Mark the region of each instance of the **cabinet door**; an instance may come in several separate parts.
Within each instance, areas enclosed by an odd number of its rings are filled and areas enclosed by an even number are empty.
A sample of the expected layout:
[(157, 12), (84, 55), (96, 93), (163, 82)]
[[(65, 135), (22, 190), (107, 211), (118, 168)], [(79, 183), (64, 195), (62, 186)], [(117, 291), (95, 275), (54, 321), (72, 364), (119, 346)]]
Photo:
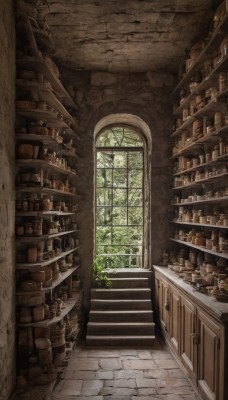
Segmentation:
[(176, 351), (179, 352), (180, 342), (180, 294), (177, 290), (172, 287), (170, 289), (170, 322), (169, 329), (170, 339), (173, 346)]
[(222, 329), (219, 325), (208, 317), (200, 311), (198, 313), (198, 319), (200, 336), (199, 349), (199, 361), (198, 382), (199, 390), (203, 398), (207, 400), (224, 400), (223, 389), (223, 365), (221, 368), (222, 356), (220, 361), (220, 341)]
[(156, 274), (155, 286), (156, 294), (156, 301), (158, 305), (159, 315), (160, 320), (163, 330), (168, 331), (169, 329), (169, 290), (168, 283), (164, 280), (161, 278), (159, 274)]
[(189, 373), (192, 379), (196, 381), (197, 361), (197, 354), (198, 334), (196, 330), (196, 309), (194, 305), (183, 296), (182, 295), (181, 302), (181, 341), (180, 350), (181, 360), (183, 364)]

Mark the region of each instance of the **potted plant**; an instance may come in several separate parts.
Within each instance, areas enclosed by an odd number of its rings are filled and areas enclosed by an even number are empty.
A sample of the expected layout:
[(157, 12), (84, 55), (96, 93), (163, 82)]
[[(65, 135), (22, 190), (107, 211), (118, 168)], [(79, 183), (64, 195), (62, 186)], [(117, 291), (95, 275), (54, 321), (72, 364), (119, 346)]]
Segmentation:
[(96, 287), (103, 287), (110, 288), (112, 285), (112, 283), (107, 274), (105, 258), (101, 256), (96, 256), (96, 257), (93, 263), (92, 275), (93, 285)]

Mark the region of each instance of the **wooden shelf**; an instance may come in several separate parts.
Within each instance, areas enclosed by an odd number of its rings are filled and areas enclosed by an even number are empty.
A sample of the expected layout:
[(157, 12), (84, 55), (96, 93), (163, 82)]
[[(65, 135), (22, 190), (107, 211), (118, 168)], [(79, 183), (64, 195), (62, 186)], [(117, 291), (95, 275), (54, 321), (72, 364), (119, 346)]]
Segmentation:
[(223, 162), (227, 160), (228, 160), (228, 153), (218, 157), (216, 160), (207, 162), (205, 163), (199, 164), (196, 166), (176, 173), (172, 176), (179, 176), (187, 173), (191, 173), (192, 171), (196, 171), (196, 170), (204, 168), (212, 165), (216, 165), (218, 163)]
[(65, 105), (70, 108), (75, 109), (77, 108), (76, 105), (69, 95), (57, 76), (54, 73), (42, 57), (38, 58), (38, 57), (23, 56), (23, 58), (18, 58), (17, 61), (17, 66), (24, 69), (28, 70), (32, 70), (43, 74), (46, 80), (49, 81), (53, 89), (57, 94), (57, 95), (61, 97), (64, 104)]
[(18, 243), (29, 242), (35, 241), (36, 242), (41, 240), (45, 240), (54, 238), (70, 234), (77, 232), (77, 230), (71, 230), (69, 231), (56, 233), (54, 234), (50, 234), (39, 236), (22, 236), (24, 237), (17, 236), (16, 239)]
[(216, 175), (216, 176), (211, 177), (196, 181), (195, 181), (188, 185), (175, 187), (171, 188), (174, 190), (187, 189), (194, 187), (194, 186), (210, 182), (216, 179), (222, 179), (228, 176), (228, 172), (225, 173)]
[(66, 130), (70, 133), (75, 135), (76, 134), (68, 124), (62, 119), (58, 119), (57, 117), (57, 113), (39, 109), (16, 109), (16, 113), (20, 116), (29, 119), (41, 120), (47, 123), (53, 127), (60, 129), (62, 128)]
[(190, 80), (190, 79), (199, 69), (200, 64), (205, 60), (210, 57), (216, 49), (222, 38), (222, 37), (221, 33), (226, 32), (227, 32), (228, 28), (228, 13), (227, 11), (225, 16), (216, 29), (208, 43), (204, 48), (199, 56), (182, 78), (178, 84), (173, 92), (173, 94), (187, 84)]
[(57, 323), (63, 319), (72, 309), (77, 303), (77, 302), (81, 300), (82, 296), (82, 291), (77, 291), (79, 292), (74, 292), (74, 297), (66, 300), (65, 302), (66, 308), (62, 309), (61, 312), (60, 316), (57, 316), (52, 319), (45, 320), (40, 322), (33, 322), (24, 324), (18, 323), (18, 326), (21, 327), (38, 327), (47, 328), (52, 325)]
[(24, 91), (37, 91), (39, 94), (39, 100), (41, 101), (45, 101), (46, 103), (57, 111), (70, 121), (70, 123), (76, 127), (76, 122), (66, 109), (64, 106), (58, 99), (51, 89), (43, 84), (22, 79), (16, 79), (16, 85), (18, 89), (22, 89)]
[(205, 204), (210, 203), (223, 202), (227, 202), (228, 200), (228, 196), (225, 196), (221, 197), (215, 197), (207, 199), (197, 200), (199, 201), (193, 201), (178, 203), (173, 203), (170, 205), (176, 206), (191, 205), (205, 203)]
[(54, 194), (63, 196), (67, 196), (76, 198), (79, 197), (79, 196), (70, 192), (66, 192), (55, 189), (48, 188), (42, 187), (26, 187), (22, 186), (24, 187), (18, 187), (15, 189), (19, 192), (32, 193), (44, 193), (54, 195)]
[[(223, 105), (224, 104), (216, 99), (214, 100), (212, 100), (202, 108), (196, 111), (193, 116), (192, 116), (185, 121), (184, 121), (182, 125), (174, 131), (171, 135), (171, 137), (173, 137), (177, 136), (183, 132), (187, 128), (197, 119), (206, 115), (208, 115), (213, 116), (215, 112), (221, 109)], [(221, 98), (220, 96), (219, 99)]]
[(76, 154), (64, 149), (61, 150), (57, 153), (61, 155), (62, 155), (62, 156), (71, 158), (75, 159), (79, 159), (79, 156)]
[(192, 150), (196, 149), (197, 147), (201, 146), (206, 143), (210, 143), (218, 141), (220, 138), (220, 137), (216, 131), (214, 131), (214, 134), (208, 134), (204, 135), (194, 142), (185, 147), (175, 154), (171, 156), (173, 157), (171, 158), (175, 158), (184, 154), (192, 153)]
[(223, 253), (217, 252), (207, 249), (204, 247), (193, 245), (192, 243), (176, 239), (171, 238), (170, 240), (171, 240), (180, 244), (182, 244), (192, 248), (194, 248), (203, 252), (211, 254), (215, 256), (223, 258), (228, 259), (228, 253)]
[(78, 250), (79, 246), (65, 252), (63, 252), (59, 255), (51, 259), (35, 263), (16, 263), (16, 269), (26, 269), (33, 270), (38, 268), (47, 266), (60, 259), (65, 257), (75, 251)]
[(228, 226), (220, 225), (204, 224), (197, 223), (191, 222), (174, 221), (171, 221), (171, 223), (185, 225), (189, 225), (203, 227), (210, 228), (227, 229), (228, 229)]
[(48, 135), (43, 135), (28, 133), (16, 133), (16, 140), (21, 140), (29, 142), (32, 141), (38, 141), (46, 145), (52, 144), (53, 145), (58, 146), (62, 143), (60, 143), (54, 138)]
[(52, 291), (53, 289), (59, 285), (76, 271), (79, 269), (79, 266), (74, 266), (76, 267), (69, 268), (66, 272), (62, 272), (60, 277), (55, 281), (53, 281), (51, 286), (49, 287), (42, 287), (41, 291), (22, 291), (18, 290), (16, 293), (16, 295), (26, 295), (30, 296), (32, 294), (38, 294)]
[(188, 95), (182, 103), (174, 110), (173, 114), (177, 116), (180, 115), (183, 111), (183, 109), (188, 108), (190, 101), (199, 93), (208, 88), (209, 85), (217, 79), (216, 76), (220, 71), (225, 70), (227, 69), (228, 65), (228, 55), (224, 56), (226, 57), (223, 57), (210, 74), (202, 80), (194, 91)]
[(55, 211), (17, 211), (16, 213), (16, 217), (36, 217), (47, 216), (45, 217), (51, 216), (49, 217), (56, 216), (68, 216), (77, 214), (74, 212), (69, 212)]
[(49, 161), (37, 159), (17, 159), (16, 161), (16, 165), (19, 166), (27, 166), (30, 168), (34, 167), (35, 168), (42, 168), (55, 171), (65, 175), (74, 176), (76, 176), (76, 173), (72, 171), (64, 169), (53, 163)]

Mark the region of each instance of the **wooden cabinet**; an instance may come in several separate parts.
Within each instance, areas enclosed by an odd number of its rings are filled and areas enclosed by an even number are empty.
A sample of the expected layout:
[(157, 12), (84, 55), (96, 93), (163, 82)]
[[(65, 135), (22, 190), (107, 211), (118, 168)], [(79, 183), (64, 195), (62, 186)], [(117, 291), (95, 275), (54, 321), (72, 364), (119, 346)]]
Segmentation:
[(170, 287), (170, 296), (169, 294), (170, 301), (169, 299), (170, 304), (169, 309), (169, 331), (170, 339), (172, 343), (174, 349), (178, 352), (179, 352), (180, 346), (180, 316), (181, 304), (181, 300), (179, 292), (174, 289), (176, 288)]
[[(221, 303), (201, 293), (194, 292), (191, 286), (182, 281), (171, 271), (164, 267), (153, 266), (155, 270), (156, 298), (156, 306), (160, 313), (161, 326), (166, 340), (172, 350), (181, 363), (204, 400), (226, 400), (228, 395), (228, 358), (227, 359), (228, 345), (227, 341), (228, 333), (228, 304)], [(164, 304), (169, 304), (168, 309), (164, 315)]]
[(197, 357), (197, 346), (199, 338), (198, 332), (196, 326), (196, 307), (185, 297), (181, 295), (181, 313), (179, 322), (180, 326), (180, 333), (181, 337), (180, 342), (181, 342), (180, 349), (180, 354), (181, 360), (190, 375), (194, 380), (196, 379)]
[(221, 370), (223, 362), (222, 361), (222, 355), (220, 351), (221, 343), (223, 341), (224, 333), (222, 327), (210, 318), (203, 312), (199, 309), (197, 316), (198, 321), (199, 339), (199, 357), (198, 384), (199, 390), (203, 398), (212, 400), (217, 399), (224, 398), (223, 391), (223, 386), (221, 377), (223, 376), (223, 371)]
[(166, 281), (162, 279), (156, 279), (155, 283), (156, 289), (156, 296), (157, 296), (159, 300), (157, 304), (159, 309), (160, 321), (164, 330), (169, 331), (169, 298), (168, 285)]

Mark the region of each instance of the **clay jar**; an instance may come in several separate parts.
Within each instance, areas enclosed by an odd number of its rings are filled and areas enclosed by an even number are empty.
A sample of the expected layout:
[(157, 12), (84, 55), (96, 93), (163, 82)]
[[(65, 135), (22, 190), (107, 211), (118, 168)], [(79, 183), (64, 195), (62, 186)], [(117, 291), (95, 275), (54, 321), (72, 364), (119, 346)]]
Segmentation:
[(23, 159), (29, 159), (33, 158), (34, 148), (33, 150), (33, 145), (29, 144), (20, 144), (17, 150), (17, 152), (18, 158)]
[(40, 306), (34, 307), (32, 311), (33, 317), (33, 321), (35, 322), (39, 322), (44, 320), (45, 316), (44, 312), (44, 308), (41, 304)]
[(36, 263), (37, 261), (38, 251), (36, 247), (30, 247), (32, 248), (28, 248), (27, 253), (27, 259), (28, 263)]
[(31, 271), (31, 278), (33, 281), (38, 282), (44, 283), (45, 281), (45, 270), (39, 270), (35, 271)]

